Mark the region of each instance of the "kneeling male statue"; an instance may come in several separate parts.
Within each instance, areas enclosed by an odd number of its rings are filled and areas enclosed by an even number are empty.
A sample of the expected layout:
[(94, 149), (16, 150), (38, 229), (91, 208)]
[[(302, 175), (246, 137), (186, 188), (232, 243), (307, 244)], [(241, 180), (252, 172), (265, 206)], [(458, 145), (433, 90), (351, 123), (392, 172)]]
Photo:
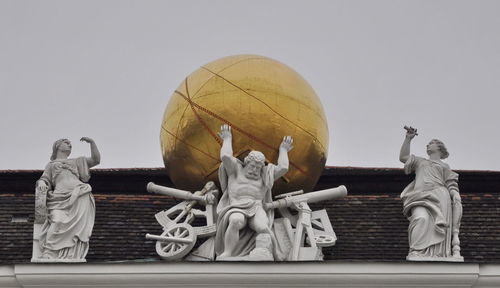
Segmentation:
[(219, 169), (219, 177), (222, 195), (217, 207), (218, 218), (215, 245), (217, 260), (283, 260), (287, 257), (280, 249), (271, 228), (274, 220), (274, 209), (264, 210), (264, 204), (272, 202), (272, 196), (271, 189), (275, 180), (285, 175), (289, 167), (288, 153), (292, 148), (293, 139), (289, 136), (284, 137), (279, 149), (278, 165), (271, 164), (265, 165), (265, 155), (258, 151), (251, 151), (243, 162), (233, 156), (231, 126), (223, 125), (219, 134), (223, 141), (220, 155), (222, 163)]

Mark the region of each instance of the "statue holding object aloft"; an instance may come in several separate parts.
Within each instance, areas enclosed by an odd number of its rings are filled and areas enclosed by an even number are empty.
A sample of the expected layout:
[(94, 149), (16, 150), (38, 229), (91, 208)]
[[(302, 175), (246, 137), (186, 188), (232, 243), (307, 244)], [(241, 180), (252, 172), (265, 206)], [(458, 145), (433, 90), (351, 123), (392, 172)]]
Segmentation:
[[(219, 178), (222, 195), (217, 207), (217, 231), (215, 241), (215, 249), (218, 261), (277, 261), (322, 260), (323, 256), (321, 248), (335, 245), (336, 237), (325, 209), (313, 212), (307, 204), (345, 196), (347, 192), (346, 188), (342, 186), (335, 188), (303, 194), (303, 190), (280, 195), (277, 201), (272, 200), (272, 188), (275, 181), (287, 173), (289, 166), (288, 152), (292, 149), (293, 140), (291, 136), (285, 136), (280, 144), (277, 164), (267, 163), (264, 154), (258, 151), (251, 151), (242, 161), (233, 156), (231, 127), (224, 123), (219, 134), (223, 141), (220, 152), (221, 162), (219, 170)], [(282, 218), (275, 219), (274, 214), (275, 207), (279, 209)], [(292, 209), (298, 212), (295, 216), (288, 208)]]
[(53, 145), (52, 155), (41, 177), (36, 183), (34, 237), (32, 262), (86, 262), (85, 258), (89, 248), (89, 239), (92, 233), (95, 215), (95, 202), (91, 192), (91, 186), (87, 183), (90, 178), (90, 168), (100, 163), (100, 154), (94, 140), (83, 136), (80, 140), (90, 144), (91, 157), (68, 158), (72, 148), (71, 142), (67, 139), (57, 140)]
[[(218, 228), (215, 245), (218, 260), (223, 260), (250, 255), (265, 260), (283, 259), (287, 257), (281, 251), (275, 236), (271, 230), (274, 219), (274, 209), (265, 210), (263, 204), (272, 202), (272, 188), (274, 181), (285, 175), (289, 167), (288, 152), (293, 149), (293, 139), (289, 136), (284, 137), (279, 149), (278, 165), (270, 164), (266, 165), (264, 154), (258, 151), (251, 151), (245, 158), (243, 162), (233, 156), (231, 127), (226, 124), (221, 127), (219, 135), (223, 141), (220, 153), (222, 163), (219, 169), (219, 179), (223, 194), (217, 207), (218, 221)], [(259, 247), (258, 243), (262, 243), (263, 247)]]
[(403, 212), (410, 222), (408, 230), (409, 248), (409, 253), (406, 259), (410, 261), (448, 261), (463, 262), (463, 258), (460, 254), (460, 242), (458, 237), (462, 213), (462, 207), (458, 184), (458, 174), (452, 171), (448, 165), (441, 160), (447, 158), (449, 154), (443, 142), (436, 139), (431, 140), (427, 146), (428, 159), (415, 156), (410, 154), (410, 143), (417, 134), (417, 129), (405, 126), (406, 134), (400, 153), (400, 161), (405, 164), (404, 169), (406, 174), (415, 173), (415, 180), (408, 185), (400, 195), (403, 202)]
[[(345, 186), (302, 194), (302, 190), (276, 196), (277, 200), (273, 201), (271, 191), (274, 181), (283, 176), (288, 170), (288, 153), (292, 148), (293, 139), (289, 136), (284, 137), (280, 145), (277, 165), (267, 164), (266, 158), (261, 152), (251, 151), (243, 162), (233, 156), (231, 126), (223, 125), (219, 134), (223, 141), (220, 153), (222, 163), (219, 169), (219, 181), (222, 195), (218, 203), (214, 196), (219, 192), (210, 181), (202, 190), (194, 193), (172, 188), (159, 186), (151, 183), (147, 186), (148, 191), (186, 200), (167, 210), (157, 213), (155, 217), (165, 230), (161, 235), (146, 234), (146, 238), (157, 241), (155, 250), (163, 259), (169, 261), (182, 259), (192, 261), (311, 261), (323, 259), (322, 248), (335, 245), (337, 239), (325, 209), (312, 211), (308, 204), (343, 197), (348, 193)], [(195, 217), (204, 218), (206, 226), (192, 227)], [(207, 238), (195, 251), (190, 252), (198, 238)], [(282, 217), (274, 218), (274, 209), (278, 209)], [(205, 205), (205, 209), (194, 208)]]

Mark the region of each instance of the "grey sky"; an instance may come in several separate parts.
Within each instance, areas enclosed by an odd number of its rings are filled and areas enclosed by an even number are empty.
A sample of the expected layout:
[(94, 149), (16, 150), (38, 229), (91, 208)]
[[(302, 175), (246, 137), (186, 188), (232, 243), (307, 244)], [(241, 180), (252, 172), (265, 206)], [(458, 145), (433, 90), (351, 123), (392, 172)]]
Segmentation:
[(455, 169), (500, 170), (499, 101), (500, 83), (500, 1), (205, 1), (0, 1), (0, 6), (0, 169), (42, 169), (50, 158), (52, 142), (65, 136), (74, 142), (73, 156), (89, 154), (88, 145), (77, 141), (82, 135), (94, 138), (103, 155), (100, 167), (159, 167), (163, 165), (159, 145), (160, 123), (169, 97), (182, 80), (201, 65), (225, 56), (240, 54), (259, 54), (285, 63), (302, 75), (314, 88), (325, 108), (330, 128), (330, 149), (327, 165), (377, 167), (401, 167), (398, 156), (405, 124), (417, 127), (420, 133), (414, 141), (412, 152), (425, 156), (425, 144), (434, 137), (446, 142), (451, 155), (447, 162)]

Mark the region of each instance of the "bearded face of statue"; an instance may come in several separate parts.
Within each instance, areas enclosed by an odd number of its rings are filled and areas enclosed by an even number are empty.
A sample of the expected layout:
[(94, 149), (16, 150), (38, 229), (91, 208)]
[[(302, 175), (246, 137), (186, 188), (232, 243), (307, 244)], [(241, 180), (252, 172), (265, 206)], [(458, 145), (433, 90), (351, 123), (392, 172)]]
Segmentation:
[(243, 168), (246, 178), (253, 180), (257, 180), (261, 179), (261, 174), (263, 166), (264, 168), (264, 163), (256, 161), (249, 161)]

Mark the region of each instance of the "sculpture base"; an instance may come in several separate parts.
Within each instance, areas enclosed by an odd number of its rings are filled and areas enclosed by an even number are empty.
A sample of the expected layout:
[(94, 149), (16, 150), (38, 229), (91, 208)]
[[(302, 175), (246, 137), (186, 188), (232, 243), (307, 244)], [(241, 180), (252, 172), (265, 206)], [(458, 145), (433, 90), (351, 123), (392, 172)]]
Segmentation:
[(32, 258), (31, 261), (33, 263), (85, 263), (86, 261), (86, 259), (50, 259), (36, 258)]
[(456, 257), (426, 257), (422, 256), (408, 255), (406, 258), (407, 261), (424, 261), (443, 262), (464, 262), (464, 258), (462, 256)]
[(274, 259), (273, 255), (268, 252), (270, 251), (259, 251), (253, 250), (252, 253), (246, 256), (225, 257), (217, 257), (216, 261), (274, 261)]
[(249, 254), (244, 256), (228, 257), (217, 257), (216, 261), (273, 261), (274, 259), (272, 252), (272, 244), (271, 237), (268, 233), (263, 233), (256, 236), (256, 246)]

